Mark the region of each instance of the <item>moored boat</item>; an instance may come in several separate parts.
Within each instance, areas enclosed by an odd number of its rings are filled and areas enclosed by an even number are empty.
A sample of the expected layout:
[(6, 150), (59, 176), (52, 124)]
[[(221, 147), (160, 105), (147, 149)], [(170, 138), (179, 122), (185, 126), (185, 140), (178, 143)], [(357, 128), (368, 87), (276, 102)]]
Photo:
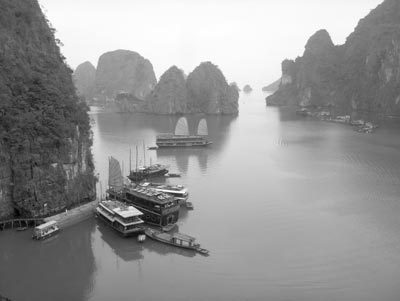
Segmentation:
[(167, 174), (169, 170), (168, 171), (168, 166), (159, 164), (155, 164), (148, 166), (140, 167), (135, 170), (131, 170), (128, 176), (130, 180), (135, 182), (144, 180), (145, 179), (153, 178), (157, 177), (161, 177)]
[(163, 228), (167, 227), (170, 228), (178, 221), (180, 207), (177, 201), (173, 196), (151, 188), (142, 186), (136, 183), (125, 184), (123, 183), (121, 169), (118, 161), (111, 157), (109, 163), (109, 188), (107, 191), (107, 199), (120, 201), (134, 207), (143, 213), (142, 218), (144, 222)]
[(200, 244), (195, 242), (195, 238), (186, 234), (180, 233), (175, 233), (171, 234), (150, 228), (146, 228), (145, 233), (147, 236), (155, 240), (178, 247), (182, 248), (189, 249), (196, 251), (204, 255), (209, 255), (209, 251), (207, 249), (201, 248)]
[(32, 238), (38, 240), (42, 240), (47, 238), (56, 234), (60, 231), (60, 229), (57, 222), (53, 220), (48, 222), (47, 222), (38, 226), (34, 228), (34, 232)]
[(188, 190), (185, 186), (181, 185), (174, 185), (158, 183), (149, 182), (145, 182), (145, 183), (140, 184), (141, 186), (151, 188), (156, 190), (157, 191), (169, 194), (174, 196), (175, 198), (180, 204), (185, 203), (189, 196), (189, 194)]
[(207, 140), (206, 137), (208, 135), (208, 131), (207, 124), (205, 118), (201, 119), (198, 126), (197, 135), (190, 135), (189, 132), (187, 121), (185, 117), (181, 117), (178, 121), (176, 125), (174, 133), (161, 134), (157, 136), (156, 140), (156, 144), (159, 148), (176, 147), (202, 147), (210, 145), (212, 142)]
[(97, 216), (122, 235), (126, 237), (127, 236), (136, 235), (144, 233), (144, 228), (142, 227), (143, 221), (140, 216), (144, 214), (132, 206), (128, 206), (120, 201), (114, 200), (106, 200), (100, 202), (95, 211)]
[(142, 218), (144, 222), (160, 227), (160, 228), (169, 227), (175, 224), (179, 218), (179, 210), (180, 206), (174, 196), (156, 190), (151, 188), (144, 187), (138, 184), (130, 183), (132, 184), (124, 185), (120, 190), (111, 188), (108, 191), (108, 198), (118, 200), (135, 207), (143, 213)]
[(185, 204), (187, 209), (192, 210), (194, 209), (194, 207), (192, 203), (190, 202), (186, 202)]

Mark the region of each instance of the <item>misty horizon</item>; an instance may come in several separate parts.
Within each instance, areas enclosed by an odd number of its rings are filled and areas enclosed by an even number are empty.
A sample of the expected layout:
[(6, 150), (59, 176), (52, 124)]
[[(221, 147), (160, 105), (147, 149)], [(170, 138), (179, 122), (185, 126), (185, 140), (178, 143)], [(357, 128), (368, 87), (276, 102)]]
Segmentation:
[(277, 1), (219, 1), (185, 2), (178, 0), (165, 2), (154, 0), (145, 2), (120, 0), (112, 3), (107, 1), (58, 1), (40, 0), (41, 7), (56, 31), (56, 36), (63, 44), (61, 51), (66, 58), (67, 63), (74, 69), (83, 62), (89, 61), (96, 67), (99, 58), (103, 53), (120, 49), (135, 51), (152, 63), (157, 79), (169, 68), (175, 65), (187, 74), (202, 62), (210, 61), (220, 67), (228, 82), (237, 82), (241, 89), (246, 83), (258, 89), (280, 78), (281, 72), (281, 62), (285, 59), (293, 59), (303, 54), (305, 45), (310, 36), (320, 29), (327, 29), (335, 45), (344, 43), (347, 36), (353, 31), (360, 19), (364, 17), (383, 0), (369, 0), (337, 1), (330, 3), (321, 3), (315, 0), (304, 1), (300, 4), (293, 0)]

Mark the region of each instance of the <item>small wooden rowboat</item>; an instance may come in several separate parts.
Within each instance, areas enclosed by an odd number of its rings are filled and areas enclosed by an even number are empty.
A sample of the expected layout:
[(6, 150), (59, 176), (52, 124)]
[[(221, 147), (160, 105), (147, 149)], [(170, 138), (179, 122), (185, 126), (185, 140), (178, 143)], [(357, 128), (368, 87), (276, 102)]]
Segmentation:
[(183, 248), (194, 250), (204, 255), (209, 255), (209, 251), (205, 249), (200, 247), (200, 244), (195, 243), (195, 238), (185, 234), (181, 233), (175, 233), (171, 234), (150, 228), (145, 229), (145, 234), (149, 237), (155, 240), (178, 247)]

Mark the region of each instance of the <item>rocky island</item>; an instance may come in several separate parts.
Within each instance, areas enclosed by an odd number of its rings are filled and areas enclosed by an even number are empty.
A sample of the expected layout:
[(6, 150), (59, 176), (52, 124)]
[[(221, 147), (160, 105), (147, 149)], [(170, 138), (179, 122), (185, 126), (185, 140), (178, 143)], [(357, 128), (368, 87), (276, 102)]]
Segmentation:
[(243, 88), (243, 90), (245, 93), (249, 93), (252, 92), (253, 89), (252, 89), (250, 85), (246, 84)]
[(238, 106), (239, 90), (236, 83), (228, 84), (221, 70), (215, 65), (210, 62), (203, 62), (187, 76), (177, 66), (172, 66), (161, 76), (157, 84), (151, 63), (135, 52), (120, 50), (104, 54), (100, 57), (93, 84), (93, 88), (85, 88), (90, 86), (87, 74), (90, 67), (86, 62), (77, 68), (74, 75), (77, 91), (87, 99), (91, 99), (90, 103), (95, 103), (103, 105), (114, 105), (115, 110), (122, 112), (142, 112), (156, 114), (190, 114), (194, 113), (217, 114), (238, 114)]
[(354, 31), (347, 39), (345, 44), (337, 46), (333, 44), (328, 32), (324, 30), (317, 31), (307, 42), (303, 56), (294, 60), (285, 60), (282, 64), (282, 77), (278, 91), (266, 98), (267, 105), (290, 106), (312, 106), (333, 107), (336, 112), (347, 113), (354, 111), (370, 112), (384, 116), (400, 115), (400, 37), (398, 33), (400, 4), (398, 0), (386, 0), (360, 21)]
[(86, 103), (79, 102), (72, 79), (72, 72), (66, 65), (54, 36), (54, 29), (50, 27), (36, 0), (0, 1), (0, 20), (1, 24), (0, 39), (0, 166), (0, 219), (16, 215), (33, 216), (51, 214), (95, 197), (95, 178), (93, 174), (94, 167), (92, 162), (90, 129)]

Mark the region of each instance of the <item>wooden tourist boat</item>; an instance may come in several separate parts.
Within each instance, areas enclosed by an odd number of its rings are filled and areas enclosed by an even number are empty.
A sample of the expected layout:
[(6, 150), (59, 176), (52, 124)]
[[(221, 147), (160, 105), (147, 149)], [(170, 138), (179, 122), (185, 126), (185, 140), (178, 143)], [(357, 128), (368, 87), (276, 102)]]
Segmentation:
[(60, 229), (57, 222), (52, 220), (53, 221), (50, 221), (35, 227), (34, 230), (34, 232), (32, 238), (38, 240), (42, 240), (47, 238), (56, 234), (60, 231)]
[(155, 240), (181, 248), (190, 249), (198, 252), (204, 255), (209, 255), (209, 251), (205, 249), (200, 247), (200, 244), (195, 243), (195, 238), (186, 234), (180, 233), (175, 233), (171, 234), (150, 228), (145, 229), (145, 234), (149, 237)]
[(174, 133), (162, 134), (158, 135), (156, 139), (156, 144), (159, 148), (176, 147), (202, 147), (210, 145), (212, 142), (207, 140), (206, 137), (208, 135), (208, 131), (207, 124), (205, 118), (201, 119), (198, 125), (197, 135), (189, 135), (187, 120), (185, 117), (181, 117), (178, 121), (176, 125)]
[(116, 159), (111, 158), (109, 162), (109, 188), (107, 191), (107, 199), (113, 200), (117, 200), (134, 207), (144, 214), (140, 217), (144, 222), (163, 228), (167, 227), (170, 228), (178, 221), (179, 215), (179, 210), (180, 206), (174, 196), (148, 187), (145, 187), (136, 183), (124, 184), (119, 163)]
[(144, 233), (144, 229), (142, 225), (144, 221), (138, 217), (144, 214), (132, 206), (128, 206), (120, 201), (112, 200), (106, 200), (100, 202), (96, 209), (96, 216), (122, 235), (123, 237), (134, 235), (138, 235)]

